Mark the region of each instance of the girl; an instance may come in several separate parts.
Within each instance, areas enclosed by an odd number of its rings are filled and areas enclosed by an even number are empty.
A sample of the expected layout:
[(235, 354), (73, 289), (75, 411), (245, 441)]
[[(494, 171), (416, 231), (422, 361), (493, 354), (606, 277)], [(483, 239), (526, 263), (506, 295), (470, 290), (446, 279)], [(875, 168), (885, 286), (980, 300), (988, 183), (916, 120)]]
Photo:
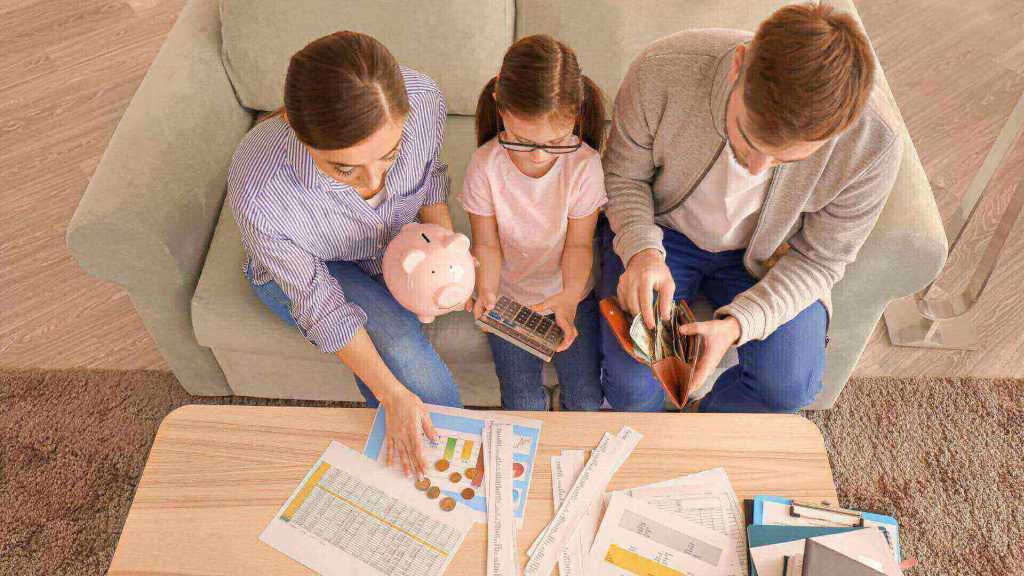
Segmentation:
[[(476, 111), (477, 148), (468, 167), (461, 199), (472, 225), (473, 251), (480, 264), (477, 279), (477, 298), (466, 305), (477, 318), (493, 307), (501, 294), (544, 314), (551, 314), (566, 336), (552, 360), (560, 381), (562, 408), (574, 410), (597, 410), (603, 401), (600, 371), (598, 308), (592, 288), (592, 242), (599, 210), (607, 202), (599, 153), (604, 137), (604, 104), (599, 88), (581, 72), (574, 51), (548, 35), (535, 35), (518, 40), (505, 55), (499, 74), (483, 88)], [(494, 335), (488, 334), (505, 410), (545, 410), (548, 399), (542, 384), (543, 361)]]
[(446, 165), (437, 161), (446, 114), (445, 102), (436, 84), (428, 77), (398, 65), (391, 53), (375, 39), (355, 32), (340, 32), (316, 40), (292, 56), (285, 81), (284, 109), (252, 129), (239, 145), (229, 170), (227, 198), (240, 229), (246, 256), (245, 274), (259, 298), (277, 315), (323, 352), (335, 355), (356, 374), (356, 381), (369, 406), (383, 405), (387, 420), (386, 461), (399, 460), (406, 473), (425, 471), (420, 433), (435, 437), (424, 402), (460, 406), (459, 392), (450, 373), (425, 336), (416, 317), (397, 303), (381, 281), (381, 258), (385, 247), (403, 225), (416, 219), (452, 228), (445, 200), (450, 184)]

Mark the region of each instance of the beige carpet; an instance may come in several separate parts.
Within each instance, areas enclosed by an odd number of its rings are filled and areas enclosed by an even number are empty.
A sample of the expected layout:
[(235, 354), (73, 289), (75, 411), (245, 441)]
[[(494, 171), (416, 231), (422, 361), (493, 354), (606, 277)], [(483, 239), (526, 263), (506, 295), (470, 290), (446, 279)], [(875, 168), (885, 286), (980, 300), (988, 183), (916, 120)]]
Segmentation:
[[(851, 382), (835, 410), (808, 415), (824, 432), (842, 504), (892, 514), (901, 522), (905, 552), (920, 558), (922, 565), (909, 573), (913, 576), (996, 576), (1024, 574), (1024, 382), (1004, 380), (925, 380), (870, 379)], [(156, 429), (165, 414), (186, 403), (295, 404), (246, 398), (192, 398), (184, 392), (170, 374), (161, 372), (0, 371), (0, 575), (99, 575), (106, 571)]]

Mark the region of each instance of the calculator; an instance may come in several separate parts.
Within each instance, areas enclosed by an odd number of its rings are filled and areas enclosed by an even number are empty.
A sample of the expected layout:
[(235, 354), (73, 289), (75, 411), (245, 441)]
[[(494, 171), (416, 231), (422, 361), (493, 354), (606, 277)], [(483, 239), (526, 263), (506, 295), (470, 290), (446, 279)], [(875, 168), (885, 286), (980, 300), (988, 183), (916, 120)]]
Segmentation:
[(549, 362), (564, 338), (564, 333), (556, 323), (553, 317), (540, 314), (516, 302), (505, 296), (501, 296), (494, 307), (475, 321), (477, 325), (545, 361)]

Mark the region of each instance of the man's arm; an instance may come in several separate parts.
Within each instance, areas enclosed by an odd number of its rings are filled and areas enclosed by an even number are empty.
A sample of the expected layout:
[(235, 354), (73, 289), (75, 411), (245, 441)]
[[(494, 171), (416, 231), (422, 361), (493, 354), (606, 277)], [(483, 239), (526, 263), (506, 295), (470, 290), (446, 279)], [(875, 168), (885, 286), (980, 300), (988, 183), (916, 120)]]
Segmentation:
[(645, 113), (643, 97), (643, 54), (631, 64), (615, 99), (610, 133), (603, 160), (606, 188), (609, 201), (606, 208), (606, 214), (615, 234), (614, 249), (624, 264), (640, 251), (652, 248), (664, 253), (661, 229), (654, 223), (654, 206), (652, 186), (656, 170), (653, 154), (653, 145), (656, 127), (650, 126)]
[[(654, 222), (654, 205), (652, 185), (656, 171), (653, 153), (653, 144), (656, 128), (649, 123), (644, 109), (643, 92), (643, 54), (631, 65), (616, 97), (611, 128), (603, 162), (608, 200), (606, 215), (615, 234), (613, 248), (624, 264), (625, 270), (618, 283), (617, 294), (620, 303), (628, 312), (641, 314), (648, 328), (653, 328), (656, 312), (665, 320), (669, 317), (675, 286), (671, 274), (664, 260), (663, 232)], [(660, 311), (653, 311), (653, 294), (659, 292)]]
[(846, 266), (854, 261), (861, 247), (872, 230), (887, 200), (899, 168), (902, 155), (902, 141), (897, 135), (885, 151), (829, 204), (819, 211), (804, 215), (802, 229), (789, 241), (790, 249), (754, 286), (738, 295), (733, 302), (715, 311), (715, 317), (731, 316), (740, 322), (741, 333), (736, 346), (755, 339), (764, 339), (815, 301), (825, 297), (844, 274)]

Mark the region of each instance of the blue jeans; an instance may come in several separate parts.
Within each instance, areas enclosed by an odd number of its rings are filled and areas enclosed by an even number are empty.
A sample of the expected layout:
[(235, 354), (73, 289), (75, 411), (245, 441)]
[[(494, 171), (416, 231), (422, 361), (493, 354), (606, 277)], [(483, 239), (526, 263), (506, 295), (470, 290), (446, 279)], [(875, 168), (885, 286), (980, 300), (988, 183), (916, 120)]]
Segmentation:
[[(457, 407), (462, 406), (459, 390), (448, 368), (438, 355), (427, 338), (418, 319), (394, 299), (379, 276), (371, 277), (353, 262), (333, 261), (326, 264), (331, 274), (343, 288), (347, 300), (363, 308), (367, 313), (366, 331), (385, 364), (399, 381), (426, 403)], [(289, 299), (274, 280), (262, 285), (252, 284), (251, 264), (246, 271), (246, 276), (259, 298), (274, 313), (291, 326), (298, 327), (291, 313)], [(379, 402), (363, 381), (355, 377), (357, 386), (370, 407), (377, 407)]]
[[(597, 300), (592, 292), (578, 305), (575, 323), (578, 334), (576, 339), (568, 349), (555, 354), (551, 359), (559, 379), (561, 407), (566, 410), (598, 410), (602, 404), (601, 365)], [(500, 385), (502, 408), (509, 410), (546, 410), (548, 397), (542, 382), (544, 361), (493, 334), (487, 335)]]
[[(739, 363), (722, 373), (700, 405), (701, 412), (795, 412), (811, 403), (821, 388), (824, 360), (827, 313), (822, 303), (818, 300), (763, 340), (752, 340), (738, 348)], [(667, 263), (676, 285), (675, 298), (693, 302), (698, 290), (702, 291), (716, 308), (727, 304), (758, 281), (743, 266), (744, 249), (714, 253), (701, 250), (683, 234), (663, 228)], [(633, 411), (661, 411), (664, 404), (664, 390), (653, 377), (649, 368), (630, 357), (621, 347), (606, 322), (602, 322), (606, 398), (615, 409)], [(612, 249), (613, 234), (605, 221), (599, 229), (602, 257), (601, 297), (615, 295), (619, 278), (624, 270), (622, 262)]]

